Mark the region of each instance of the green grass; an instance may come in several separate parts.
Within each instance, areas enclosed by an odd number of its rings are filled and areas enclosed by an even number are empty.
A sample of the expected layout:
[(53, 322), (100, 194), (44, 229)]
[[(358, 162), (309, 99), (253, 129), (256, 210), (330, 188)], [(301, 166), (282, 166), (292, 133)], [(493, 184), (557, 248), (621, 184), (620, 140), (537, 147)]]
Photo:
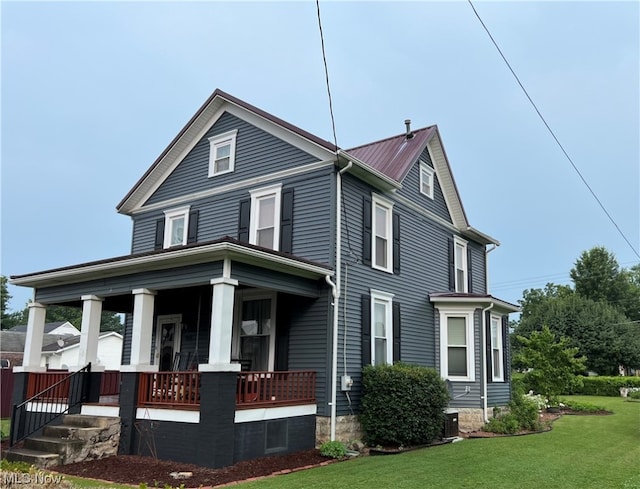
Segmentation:
[(568, 399), (600, 405), (616, 414), (609, 416), (564, 416), (554, 423), (553, 431), (533, 435), (501, 438), (465, 440), (459, 443), (424, 449), (391, 456), (367, 457), (240, 485), (244, 489), (280, 489), (347, 488), (351, 489), (392, 488), (404, 489), (445, 488), (531, 489), (606, 488), (640, 489), (640, 405), (617, 398), (577, 396), (569, 396)]
[(9, 437), (10, 431), (10, 418), (2, 418), (4, 419), (0, 419), (0, 427), (1, 437), (2, 439), (7, 438)]

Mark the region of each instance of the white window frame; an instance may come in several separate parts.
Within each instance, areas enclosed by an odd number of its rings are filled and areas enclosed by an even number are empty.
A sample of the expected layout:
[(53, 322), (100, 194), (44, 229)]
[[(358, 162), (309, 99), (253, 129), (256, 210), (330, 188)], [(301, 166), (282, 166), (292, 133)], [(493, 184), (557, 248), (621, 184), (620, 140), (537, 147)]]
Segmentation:
[[(455, 288), (455, 292), (460, 293), (468, 293), (468, 274), (467, 251), (467, 246), (468, 242), (454, 235), (454, 268)], [(463, 275), (462, 284), (459, 284), (458, 271), (462, 269)], [(461, 263), (459, 263), (457, 250), (461, 248)]]
[[(229, 131), (209, 138), (210, 146), (208, 178), (233, 172), (235, 167), (235, 154), (237, 130)], [(215, 164), (217, 157), (217, 151), (219, 147), (227, 146), (225, 145), (230, 144), (229, 165), (227, 170), (215, 172)]]
[[(451, 381), (460, 381), (471, 382), (475, 381), (475, 337), (474, 314), (473, 309), (440, 309), (440, 372), (442, 377)], [(464, 318), (466, 322), (467, 376), (459, 376), (449, 375), (448, 370), (448, 350), (449, 346), (448, 339), (448, 317)]]
[(375, 327), (375, 304), (383, 304), (385, 307), (385, 323), (386, 357), (386, 364), (393, 364), (393, 300), (394, 294), (389, 293), (374, 289), (370, 289), (371, 305), (370, 318), (371, 316), (371, 364), (376, 366), (375, 355), (376, 332)]
[[(164, 237), (163, 248), (169, 248), (173, 246), (187, 245), (190, 206), (185, 207), (176, 208), (164, 211), (165, 217)], [(171, 243), (172, 231), (173, 226), (176, 220), (181, 218), (184, 218), (184, 226), (182, 239), (181, 243)]]
[(280, 242), (281, 198), (282, 188), (282, 184), (277, 184), (250, 191), (251, 197), (251, 202), (249, 240), (250, 244), (257, 245), (257, 237), (260, 207), (259, 203), (261, 199), (273, 196), (275, 197), (274, 210), (274, 230), (273, 245), (272, 249), (278, 251)]
[[(421, 161), (420, 164), (420, 193), (433, 200), (434, 198), (434, 189), (435, 173), (434, 169), (427, 165), (425, 162)], [(428, 185), (428, 192), (424, 192), (425, 180)]]
[[(267, 299), (271, 299), (271, 316), (272, 326), (269, 335), (269, 350), (268, 371), (274, 371), (275, 367), (275, 353), (276, 331), (277, 325), (276, 320), (277, 302), (277, 294), (274, 292), (259, 291), (241, 291), (237, 292), (234, 300), (235, 304), (235, 308), (234, 321), (232, 335), (232, 357), (237, 359), (240, 355), (241, 331), (242, 312), (243, 308), (243, 302), (250, 301)], [(252, 370), (255, 370), (255, 366), (252, 366)]]
[[(384, 271), (389, 273), (393, 273), (393, 202), (374, 193), (372, 196), (372, 209), (371, 213), (372, 219), (371, 227), (372, 241), (371, 252), (372, 250), (371, 263), (373, 268)], [(377, 225), (376, 211), (379, 206), (386, 211), (386, 225), (387, 229), (386, 244), (386, 259), (387, 267), (379, 266), (376, 261), (377, 255), (376, 237), (377, 237)]]
[[(504, 354), (503, 347), (504, 349), (502, 325), (502, 317), (491, 315), (490, 320), (491, 359), (492, 381), (497, 382), (504, 382), (504, 361), (503, 363)], [(500, 370), (499, 375), (496, 375), (495, 365), (497, 360)], [(493, 333), (495, 324), (496, 330), (495, 339)], [(497, 353), (497, 359), (494, 357)]]

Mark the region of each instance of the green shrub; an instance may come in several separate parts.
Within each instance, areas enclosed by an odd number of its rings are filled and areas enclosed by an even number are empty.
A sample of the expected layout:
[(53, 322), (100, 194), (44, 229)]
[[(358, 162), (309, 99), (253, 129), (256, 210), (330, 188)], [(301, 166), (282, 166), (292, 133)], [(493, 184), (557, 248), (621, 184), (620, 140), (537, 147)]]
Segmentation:
[(33, 466), (27, 462), (17, 461), (10, 461), (6, 459), (0, 459), (0, 470), (10, 472), (29, 473)]
[(592, 413), (605, 410), (603, 406), (594, 405), (594, 404), (586, 402), (580, 402), (573, 400), (568, 400), (561, 400), (561, 404), (570, 409), (574, 411), (579, 412)]
[(539, 418), (539, 406), (537, 400), (527, 395), (523, 395), (520, 385), (512, 386), (512, 398), (508, 405), (508, 412), (504, 413), (496, 412), (493, 417), (484, 427), (485, 431), (504, 434), (513, 434), (519, 431), (539, 431), (542, 427)]
[(576, 386), (568, 391), (566, 394), (571, 394), (597, 396), (620, 397), (620, 388), (640, 388), (640, 377), (604, 376), (599, 376), (597, 377), (582, 377), (582, 386)]
[(400, 363), (393, 365), (368, 366), (363, 369), (363, 385), (362, 412), (360, 422), (367, 442), (371, 445), (396, 446), (407, 446), (429, 443), (440, 434), (444, 420), (444, 413), (449, 397), (445, 383), (434, 369), (413, 365)]
[(518, 421), (514, 415), (510, 413), (505, 413), (490, 419), (488, 423), (485, 423), (484, 430), (489, 432), (501, 434), (513, 434), (521, 430)]
[(630, 398), (636, 400), (640, 400), (640, 390), (636, 391), (633, 391), (628, 394), (628, 398)]
[(346, 447), (342, 442), (334, 440), (323, 443), (320, 448), (320, 454), (326, 457), (337, 459), (341, 458), (346, 456)]

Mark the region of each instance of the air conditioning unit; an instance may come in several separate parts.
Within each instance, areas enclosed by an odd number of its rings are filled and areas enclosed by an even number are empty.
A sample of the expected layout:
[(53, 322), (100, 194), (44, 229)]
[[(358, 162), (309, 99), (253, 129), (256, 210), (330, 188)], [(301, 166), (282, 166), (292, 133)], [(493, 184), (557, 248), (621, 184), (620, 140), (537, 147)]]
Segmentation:
[(459, 436), (458, 410), (446, 409), (445, 414), (442, 438), (453, 438)]

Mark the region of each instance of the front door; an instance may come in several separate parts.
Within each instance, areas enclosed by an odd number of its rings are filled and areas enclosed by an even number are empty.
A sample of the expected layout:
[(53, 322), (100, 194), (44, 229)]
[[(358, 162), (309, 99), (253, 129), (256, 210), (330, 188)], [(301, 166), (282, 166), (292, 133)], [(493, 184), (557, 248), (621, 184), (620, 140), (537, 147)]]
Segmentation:
[(181, 315), (171, 315), (169, 316), (158, 316), (156, 333), (155, 362), (159, 367), (159, 371), (169, 371), (173, 370), (173, 366), (175, 354), (180, 351), (180, 342), (181, 326), (182, 320)]

